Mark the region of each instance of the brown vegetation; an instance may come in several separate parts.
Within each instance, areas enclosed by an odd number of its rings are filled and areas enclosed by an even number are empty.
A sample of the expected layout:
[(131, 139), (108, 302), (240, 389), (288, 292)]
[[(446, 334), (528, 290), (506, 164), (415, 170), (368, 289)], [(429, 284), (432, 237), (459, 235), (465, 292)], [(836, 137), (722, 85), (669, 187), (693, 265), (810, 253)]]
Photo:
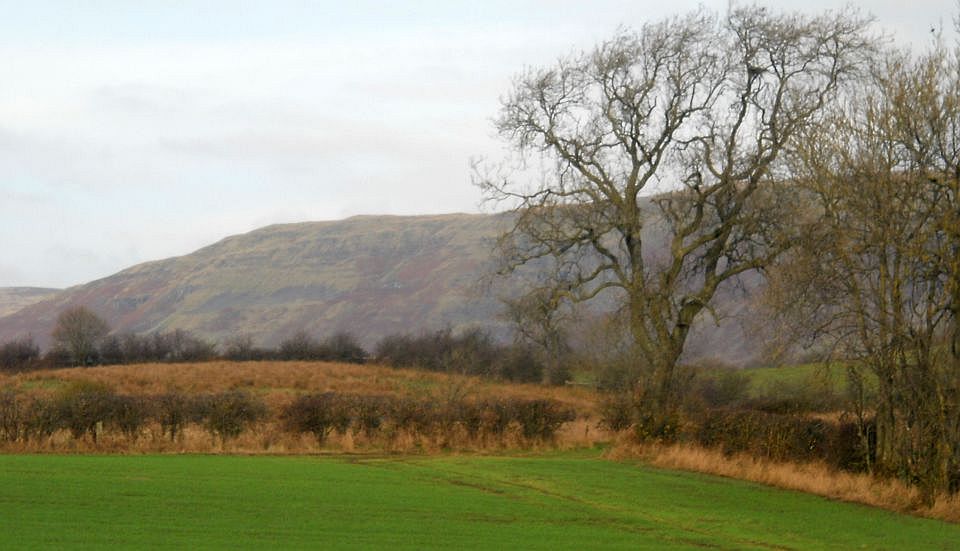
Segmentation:
[(844, 501), (859, 503), (895, 511), (960, 523), (960, 495), (939, 493), (930, 505), (925, 504), (922, 490), (895, 479), (882, 480), (864, 473), (839, 472), (819, 462), (777, 461), (762, 459), (746, 454), (726, 454), (719, 450), (706, 448), (692, 444), (663, 444), (649, 443), (639, 444), (630, 439), (623, 439), (607, 454), (610, 458), (618, 460), (638, 458), (659, 467), (699, 472), (755, 482), (781, 488), (800, 491)]
[[(594, 428), (595, 421), (574, 416), (591, 416), (594, 397), (584, 389), (547, 388), (534, 385), (505, 385), (470, 377), (368, 366), (315, 362), (211, 362), (196, 364), (155, 364), (61, 369), (0, 376), (0, 449), (10, 452), (138, 452), (315, 453), (321, 451), (407, 452), (575, 447), (610, 439), (608, 433)], [(312, 433), (312, 440), (301, 438), (301, 433)]]
[(349, 394), (379, 394), (444, 398), (454, 394), (469, 395), (479, 398), (496, 397), (555, 400), (586, 414), (593, 414), (597, 395), (590, 389), (565, 387), (546, 387), (534, 384), (506, 384), (475, 377), (415, 370), (401, 370), (375, 365), (361, 365), (326, 362), (240, 362), (214, 361), (202, 363), (167, 364), (163, 363), (49, 370), (5, 375), (0, 372), (0, 387), (37, 391), (57, 388), (65, 382), (85, 380), (107, 384), (118, 393), (133, 394), (156, 394), (172, 391), (191, 393), (216, 392), (246, 388), (263, 396), (268, 405), (274, 406), (288, 402), (296, 395), (305, 393), (334, 392)]

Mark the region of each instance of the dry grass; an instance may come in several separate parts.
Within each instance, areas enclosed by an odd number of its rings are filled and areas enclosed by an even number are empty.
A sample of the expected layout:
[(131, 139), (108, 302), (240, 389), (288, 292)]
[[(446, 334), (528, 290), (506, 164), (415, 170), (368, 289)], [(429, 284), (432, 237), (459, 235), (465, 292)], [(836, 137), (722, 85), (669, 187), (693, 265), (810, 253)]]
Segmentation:
[(917, 489), (895, 480), (881, 480), (868, 475), (840, 472), (818, 463), (772, 462), (741, 454), (726, 455), (720, 451), (689, 444), (662, 445), (658, 444), (636, 444), (624, 438), (607, 454), (614, 459), (640, 458), (656, 466), (711, 474), (755, 482), (781, 488), (800, 491), (839, 500), (859, 503), (895, 511), (960, 523), (960, 495), (939, 495), (932, 506), (924, 505)]
[[(427, 453), (453, 450), (487, 452), (536, 448), (569, 449), (594, 445), (611, 440), (611, 434), (597, 428), (594, 413), (598, 396), (590, 389), (493, 382), (473, 377), (379, 366), (320, 362), (217, 362), (189, 364), (147, 364), (49, 370), (0, 376), (0, 389), (13, 388), (30, 395), (49, 395), (70, 384), (82, 381), (101, 383), (122, 394), (147, 395), (176, 391), (188, 394), (211, 393), (240, 389), (256, 393), (273, 413), (270, 422), (261, 423), (225, 444), (214, 438), (200, 426), (190, 425), (174, 443), (163, 436), (159, 426), (148, 426), (132, 441), (121, 434), (104, 434), (96, 444), (89, 437), (77, 440), (63, 431), (39, 442), (32, 440), (0, 444), (0, 453), (241, 453), (245, 454), (384, 453)], [(447, 431), (434, 434), (412, 434), (404, 431), (390, 432), (369, 438), (361, 434), (331, 435), (321, 447), (313, 437), (292, 434), (279, 427), (275, 415), (302, 393), (335, 392), (347, 395), (387, 395), (444, 401), (495, 398), (552, 399), (574, 409), (582, 417), (562, 425), (554, 439), (547, 443), (525, 441), (514, 431), (501, 436), (471, 438), (465, 434)]]
[(440, 399), (470, 397), (481, 398), (504, 397), (553, 399), (584, 413), (593, 413), (597, 400), (597, 394), (590, 389), (493, 382), (474, 377), (392, 368), (376, 365), (363, 365), (321, 362), (217, 362), (181, 364), (148, 364), (59, 369), (1, 376), (0, 388), (16, 388), (33, 392), (55, 389), (65, 383), (83, 380), (105, 383), (121, 394), (153, 394), (175, 391), (197, 393), (244, 389), (261, 394), (270, 406), (289, 402), (292, 397), (302, 393), (331, 392), (350, 394), (409, 396)]
[(489, 453), (588, 448), (610, 440), (610, 433), (596, 428), (595, 421), (578, 419), (563, 426), (552, 440), (546, 441), (529, 440), (522, 437), (517, 426), (501, 435), (482, 435), (470, 437), (460, 428), (423, 434), (403, 429), (390, 429), (370, 436), (349, 430), (344, 434), (331, 433), (322, 444), (310, 434), (296, 434), (283, 430), (276, 421), (258, 423), (235, 438), (224, 441), (197, 425), (188, 425), (174, 441), (164, 434), (156, 423), (146, 426), (134, 440), (117, 432), (104, 432), (96, 442), (89, 436), (78, 439), (66, 431), (58, 431), (48, 438), (0, 442), (0, 453), (95, 453), (128, 454), (181, 453), (265, 455), (362, 453), (367, 454), (433, 454), (454, 452)]

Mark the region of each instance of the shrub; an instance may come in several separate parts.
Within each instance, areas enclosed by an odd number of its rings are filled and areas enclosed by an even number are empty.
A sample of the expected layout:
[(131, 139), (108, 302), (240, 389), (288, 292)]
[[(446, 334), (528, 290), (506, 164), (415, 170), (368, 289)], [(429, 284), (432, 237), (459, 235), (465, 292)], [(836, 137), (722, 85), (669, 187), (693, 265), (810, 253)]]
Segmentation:
[(548, 440), (554, 437), (557, 429), (565, 422), (575, 419), (574, 412), (554, 401), (537, 399), (539, 400), (517, 400), (511, 405), (515, 418), (519, 423), (524, 437), (529, 439)]
[(313, 394), (301, 396), (283, 410), (281, 418), (287, 430), (298, 433), (312, 433), (321, 445), (329, 434), (334, 430), (344, 434), (349, 427), (352, 419), (350, 401), (337, 394), (336, 393)]
[(116, 395), (112, 398), (110, 415), (108, 421), (110, 427), (118, 430), (131, 439), (136, 439), (152, 413), (152, 403), (140, 396)]
[(503, 400), (486, 400), (480, 404), (483, 419), (482, 424), (483, 430), (495, 436), (501, 435), (506, 431), (510, 424), (514, 419), (514, 412), (509, 403)]
[(60, 426), (60, 417), (56, 404), (50, 400), (34, 399), (27, 403), (24, 416), (23, 433), (24, 439), (34, 439), (38, 440), (50, 437)]
[(57, 420), (58, 428), (68, 429), (74, 437), (79, 439), (90, 433), (95, 443), (104, 425), (113, 419), (116, 394), (106, 385), (85, 381), (77, 381), (60, 391), (54, 399), (53, 405)]
[(192, 421), (196, 422), (198, 416), (202, 422), (203, 415), (196, 415), (202, 409), (198, 407), (196, 401), (176, 392), (172, 392), (152, 397), (151, 401), (153, 405), (153, 416), (160, 425), (162, 434), (169, 434), (171, 441), (176, 440), (177, 436), (182, 433), (183, 429), (188, 422)]
[(353, 363), (364, 363), (367, 353), (352, 334), (347, 332), (338, 332), (325, 339), (320, 346), (321, 360)]
[[(210, 395), (206, 398), (203, 408), (206, 417), (205, 422), (207, 430), (213, 435), (220, 437), (222, 441), (235, 438), (252, 424), (266, 417), (267, 409), (265, 405), (261, 400), (246, 392), (236, 390)], [(201, 409), (197, 407), (196, 412)]]
[(525, 383), (541, 382), (544, 378), (544, 366), (540, 358), (530, 346), (513, 345), (508, 347), (502, 347), (498, 353), (495, 365), (496, 375), (501, 379)]
[(178, 329), (168, 333), (157, 333), (153, 335), (153, 352), (155, 361), (172, 362), (196, 362), (212, 360), (215, 356), (215, 348), (213, 344), (197, 337), (188, 331)]
[(410, 430), (415, 430), (423, 432), (432, 428), (435, 420), (435, 407), (430, 403), (408, 397), (393, 398), (389, 404), (389, 411), (388, 415), (395, 427)]
[(493, 377), (520, 382), (539, 382), (543, 380), (544, 366), (542, 360), (530, 347), (518, 345), (505, 346), (496, 344), (488, 333), (480, 329), (471, 329), (456, 335), (448, 329), (416, 336), (404, 335), (390, 335), (382, 339), (374, 349), (377, 360), (393, 367), (414, 367), (430, 371), (453, 372), (463, 374)]
[(25, 337), (5, 343), (0, 347), (0, 369), (9, 371), (29, 369), (37, 363), (40, 357), (40, 350), (31, 337)]
[(627, 429), (633, 424), (636, 411), (635, 406), (634, 399), (631, 393), (625, 392), (608, 393), (599, 403), (600, 426), (604, 427), (612, 431), (618, 432)]
[(320, 359), (322, 355), (322, 351), (319, 343), (305, 332), (299, 331), (292, 336), (286, 339), (281, 342), (278, 351), (278, 359), (289, 361), (294, 360), (303, 361)]
[(6, 441), (11, 442), (19, 440), (24, 434), (24, 415), (23, 406), (17, 394), (8, 390), (0, 392), (0, 441)]
[(826, 452), (829, 444), (828, 438), (831, 428), (825, 421), (792, 415), (740, 410), (741, 411), (716, 411), (709, 413), (698, 429), (697, 438), (701, 445), (721, 448), (725, 453), (745, 452), (755, 456), (776, 460), (795, 460), (828, 459)]
[(116, 335), (107, 335), (102, 341), (99, 347), (99, 356), (101, 364), (110, 365), (121, 364), (126, 363), (123, 349), (122, 338)]
[(365, 434), (369, 436), (379, 430), (390, 411), (390, 404), (389, 400), (381, 396), (357, 396), (352, 399), (352, 409), (357, 429)]
[(233, 361), (257, 361), (270, 359), (276, 355), (271, 350), (255, 347), (252, 336), (246, 335), (241, 335), (225, 340), (224, 347), (223, 358)]

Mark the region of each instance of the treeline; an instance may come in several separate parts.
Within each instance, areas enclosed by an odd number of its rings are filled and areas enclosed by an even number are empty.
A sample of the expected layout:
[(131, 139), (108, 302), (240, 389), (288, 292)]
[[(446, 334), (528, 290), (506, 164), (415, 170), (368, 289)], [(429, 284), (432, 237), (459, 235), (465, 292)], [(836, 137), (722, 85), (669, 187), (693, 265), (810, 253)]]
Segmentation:
[(544, 376), (544, 361), (530, 345), (497, 343), (485, 330), (473, 329), (457, 334), (448, 329), (417, 335), (389, 335), (376, 345), (372, 356), (350, 332), (338, 332), (318, 340), (302, 330), (283, 340), (274, 348), (256, 346), (252, 337), (248, 335), (231, 338), (218, 345), (184, 330), (141, 335), (129, 333), (109, 335), (107, 323), (86, 308), (80, 307), (63, 312), (53, 333), (54, 347), (42, 356), (39, 346), (29, 337), (17, 339), (0, 345), (0, 369), (8, 371), (74, 366), (199, 362), (217, 360), (244, 361), (322, 361), (360, 363), (372, 359), (390, 366), (489, 377), (518, 382), (540, 382)]
[(177, 441), (188, 426), (200, 427), (223, 443), (236, 438), (258, 423), (270, 423), (271, 429), (296, 434), (310, 434), (322, 445), (331, 433), (362, 435), (368, 439), (395, 437), (400, 432), (408, 435), (441, 436), (451, 441), (504, 438), (508, 434), (526, 443), (551, 441), (562, 424), (576, 418), (573, 410), (551, 400), (507, 398), (480, 400), (448, 400), (443, 402), (407, 397), (327, 393), (302, 395), (286, 405), (271, 409), (259, 396), (239, 390), (210, 394), (169, 393), (156, 395), (128, 395), (115, 393), (107, 386), (84, 382), (71, 385), (51, 396), (29, 396), (11, 391), (0, 392), (0, 443), (44, 442), (60, 431), (78, 440), (86, 439), (95, 444), (105, 435), (124, 438), (130, 442), (149, 436)]

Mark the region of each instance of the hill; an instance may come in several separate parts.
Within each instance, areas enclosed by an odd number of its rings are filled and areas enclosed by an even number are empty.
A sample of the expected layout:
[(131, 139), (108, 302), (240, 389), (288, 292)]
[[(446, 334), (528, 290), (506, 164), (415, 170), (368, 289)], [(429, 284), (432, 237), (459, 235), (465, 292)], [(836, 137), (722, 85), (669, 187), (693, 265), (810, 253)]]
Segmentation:
[[(355, 333), (367, 347), (390, 333), (414, 333), (448, 327), (454, 330), (480, 326), (505, 339), (510, 329), (498, 316), (501, 308), (497, 292), (478, 285), (490, 271), (492, 242), (508, 223), (507, 215), (450, 214), (431, 216), (359, 216), (340, 221), (275, 225), (231, 237), (187, 255), (137, 265), (109, 277), (71, 288), (0, 319), (0, 342), (29, 333), (45, 348), (58, 313), (73, 305), (86, 305), (107, 320), (114, 331), (143, 333), (184, 329), (216, 341), (247, 333), (261, 345), (272, 346), (300, 329), (319, 336), (343, 329)], [(706, 320), (690, 341), (689, 359), (712, 357), (729, 362), (743, 362), (756, 355), (760, 345), (747, 339), (736, 315), (718, 324)], [(729, 292), (721, 298), (720, 313), (742, 314), (747, 303)], [(503, 290), (519, 287), (519, 280), (503, 282)]]
[(9, 315), (27, 306), (51, 297), (60, 291), (59, 289), (28, 287), (7, 287), (5, 288), (0, 288), (0, 317)]

